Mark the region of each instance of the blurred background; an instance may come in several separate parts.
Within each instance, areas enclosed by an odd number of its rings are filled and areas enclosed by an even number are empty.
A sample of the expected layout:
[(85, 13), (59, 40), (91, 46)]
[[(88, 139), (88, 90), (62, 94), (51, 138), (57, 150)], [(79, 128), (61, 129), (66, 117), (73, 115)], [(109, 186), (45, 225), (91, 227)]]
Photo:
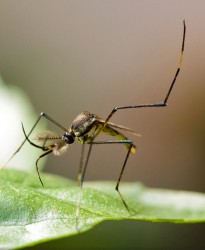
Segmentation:
[[(36, 118), (42, 110), (64, 126), (69, 128), (75, 117), (81, 112), (85, 110), (106, 118), (114, 106), (129, 105), (159, 102), (163, 100), (174, 76), (178, 64), (183, 32), (183, 19), (186, 19), (187, 31), (182, 69), (168, 103), (168, 108), (120, 110), (112, 117), (112, 122), (129, 127), (142, 135), (140, 138), (131, 136), (137, 147), (137, 153), (130, 157), (122, 181), (140, 181), (150, 187), (166, 188), (204, 192), (205, 158), (204, 146), (205, 136), (205, 69), (205, 31), (204, 27), (205, 19), (205, 4), (204, 0), (188, 1), (177, 0), (169, 1), (159, 0), (155, 1), (119, 0), (104, 1), (86, 0), (65, 1), (44, 0), (40, 1), (24, 0), (0, 0), (0, 74), (9, 87), (14, 85), (22, 89), (30, 99), (36, 112)], [(126, 151), (122, 145), (102, 145), (93, 147), (92, 155), (86, 176), (86, 180), (108, 179), (117, 180)], [(166, 225), (161, 226), (156, 224), (158, 233), (148, 241), (144, 239), (145, 245), (140, 245), (148, 248), (152, 246), (164, 248), (173, 244), (174, 237), (183, 231), (184, 238), (188, 239), (189, 246), (202, 246), (205, 241), (196, 240), (195, 236), (200, 232), (205, 229), (204, 225), (195, 225), (194, 230), (187, 226), (182, 231), (180, 226)], [(80, 157), (81, 144), (76, 143), (70, 146), (68, 153), (61, 157), (49, 156), (44, 171), (54, 173), (76, 179)], [(139, 231), (142, 226), (144, 234), (149, 235), (155, 226), (148, 223), (134, 223), (127, 222), (126, 227), (127, 234), (121, 230), (126, 240), (130, 242), (130, 248), (137, 246), (136, 234), (140, 237)], [(27, 113), (19, 119), (14, 131), (12, 122), (10, 130), (18, 134), (22, 134), (21, 123), (22, 119), (28, 132), (31, 125), (26, 124), (31, 117)], [(108, 229), (114, 234), (115, 224), (112, 231), (108, 225), (98, 231), (85, 234), (88, 240), (99, 234), (102, 240)], [(170, 239), (160, 241), (162, 232), (167, 231)], [(11, 115), (8, 111), (6, 119), (10, 121)], [(0, 138), (6, 131), (0, 130)], [(49, 128), (59, 131), (48, 123)], [(30, 164), (35, 164), (35, 160), (31, 160)], [(30, 147), (31, 152), (35, 152), (34, 148)], [(133, 233), (133, 240), (129, 239)], [(12, 153), (11, 149), (7, 157)], [(5, 148), (7, 143), (3, 142)]]

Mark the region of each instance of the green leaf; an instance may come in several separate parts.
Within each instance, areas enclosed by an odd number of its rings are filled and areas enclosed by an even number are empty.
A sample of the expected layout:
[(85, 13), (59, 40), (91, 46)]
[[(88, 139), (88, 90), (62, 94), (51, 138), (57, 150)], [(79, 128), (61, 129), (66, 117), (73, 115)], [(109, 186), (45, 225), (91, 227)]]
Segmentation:
[[(30, 174), (10, 169), (0, 170), (0, 248), (14, 248), (32, 245), (45, 241), (57, 238), (74, 235), (79, 233), (76, 229), (76, 207), (79, 191), (78, 185), (74, 182), (61, 177), (48, 174), (41, 174), (45, 187), (41, 187), (36, 173)], [(97, 224), (105, 220), (143, 220), (155, 222), (188, 223), (196, 223), (205, 221), (205, 194), (190, 192), (153, 189), (148, 188), (138, 183), (121, 183), (120, 190), (130, 209), (130, 213), (128, 213), (114, 188), (115, 182), (85, 182), (83, 190), (83, 196), (81, 204), (78, 228), (82, 232), (92, 228)]]

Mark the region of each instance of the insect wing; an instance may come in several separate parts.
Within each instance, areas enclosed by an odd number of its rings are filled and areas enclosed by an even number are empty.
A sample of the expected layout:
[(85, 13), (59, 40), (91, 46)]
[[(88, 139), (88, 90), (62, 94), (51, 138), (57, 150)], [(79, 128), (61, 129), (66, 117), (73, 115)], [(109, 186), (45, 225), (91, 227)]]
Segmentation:
[[(114, 123), (108, 122), (106, 126), (107, 126), (118, 129), (125, 131), (131, 134), (136, 136), (140, 137), (142, 136), (131, 129), (127, 127), (120, 125)], [(98, 119), (99, 122), (103, 125), (105, 121), (101, 119)]]

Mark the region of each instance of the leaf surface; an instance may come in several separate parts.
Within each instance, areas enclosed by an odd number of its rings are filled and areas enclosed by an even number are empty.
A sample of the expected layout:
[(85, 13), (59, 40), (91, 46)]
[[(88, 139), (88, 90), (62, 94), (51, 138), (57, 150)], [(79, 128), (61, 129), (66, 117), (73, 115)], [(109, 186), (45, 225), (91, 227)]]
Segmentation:
[[(41, 187), (38, 178), (35, 173), (31, 174), (11, 169), (0, 170), (0, 248), (11, 248), (22, 247), (36, 244), (41, 242), (72, 235), (80, 233), (76, 229), (76, 205), (79, 193), (79, 189), (77, 183), (58, 176), (47, 174), (41, 174), (45, 187)], [(121, 192), (129, 207), (131, 213), (128, 213), (115, 190), (115, 182), (85, 182), (80, 210), (78, 229), (82, 232), (92, 228), (97, 224), (105, 220), (142, 220), (154, 222), (187, 223), (194, 223), (205, 222), (205, 195), (201, 193), (158, 189), (151, 189), (146, 187), (139, 183), (121, 183), (120, 188)]]

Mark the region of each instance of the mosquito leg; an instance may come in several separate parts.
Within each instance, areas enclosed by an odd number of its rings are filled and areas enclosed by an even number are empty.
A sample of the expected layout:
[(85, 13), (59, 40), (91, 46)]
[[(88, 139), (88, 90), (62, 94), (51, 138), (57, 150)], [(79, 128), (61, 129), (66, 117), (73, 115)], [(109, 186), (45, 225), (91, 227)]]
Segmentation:
[[(49, 116), (46, 113), (42, 112), (37, 119), (27, 136), (28, 137), (29, 137), (37, 125), (40, 121), (43, 116), (45, 118), (60, 128), (65, 131), (67, 131), (67, 129), (53, 119)], [(7, 165), (13, 158), (21, 149), (25, 143), (27, 139), (25, 139), (16, 150), (11, 156), (4, 164), (0, 166), (0, 170), (1, 169)]]
[(53, 150), (54, 146), (55, 147), (57, 146), (54, 144), (49, 145), (45, 147), (46, 146), (40, 146), (34, 143), (29, 139), (27, 134), (26, 133), (22, 122), (22, 126), (23, 132), (25, 136), (27, 141), (33, 146), (43, 150), (44, 151)]
[(84, 154), (85, 144), (82, 144), (81, 153), (80, 162), (78, 174), (78, 177), (77, 180), (79, 184), (81, 179), (83, 166), (84, 160)]
[(40, 181), (42, 186), (44, 186), (44, 185), (40, 176), (40, 174), (38, 166), (38, 161), (43, 157), (53, 152), (53, 150), (50, 150), (46, 152), (39, 156), (37, 160), (36, 161), (36, 170)]
[(26, 134), (23, 124), (22, 122), (22, 126), (23, 132), (25, 136), (27, 141), (33, 146), (41, 149), (45, 151), (47, 151), (41, 155), (40, 155), (36, 161), (36, 170), (40, 181), (42, 185), (43, 186), (44, 186), (42, 180), (40, 176), (40, 174), (38, 166), (38, 161), (43, 157), (51, 153), (52, 151), (53, 153), (53, 148), (55, 147), (55, 143), (54, 145), (50, 145), (47, 147), (42, 147), (33, 143), (34, 142), (31, 142)]
[(184, 28), (183, 33), (183, 37), (181, 50), (179, 62), (179, 65), (174, 77), (174, 78), (170, 87), (166, 96), (164, 100), (165, 105), (166, 104), (171, 93), (173, 87), (180, 71), (182, 63), (183, 55), (184, 51), (185, 41), (186, 29), (185, 20), (183, 20), (183, 26)]
[(84, 169), (83, 166), (84, 144), (81, 153), (80, 170), (79, 168), (80, 178), (80, 184), (79, 182), (80, 188), (77, 202), (76, 215), (76, 230), (79, 231), (78, 225), (79, 225), (80, 208), (80, 206), (82, 198), (82, 189), (85, 176), (86, 171), (88, 164), (91, 153), (92, 147), (93, 144), (92, 144), (94, 137), (94, 133), (95, 135), (96, 128), (95, 128), (92, 135), (90, 139), (89, 148), (87, 155), (87, 157), (85, 162)]
[[(92, 146), (94, 144), (90, 144), (89, 147), (89, 148), (85, 164), (83, 171), (81, 170), (82, 172), (80, 180), (80, 188), (77, 202), (76, 215), (76, 230), (79, 231), (78, 225), (79, 223), (80, 207), (81, 202), (82, 198), (82, 189), (84, 180), (87, 167), (91, 152)], [(82, 170), (82, 167), (81, 168)]]
[(129, 147), (124, 161), (123, 164), (120, 174), (118, 178), (117, 183), (115, 189), (118, 193), (127, 211), (129, 212), (129, 210), (128, 206), (123, 197), (120, 191), (119, 192), (119, 187), (122, 176), (128, 159), (131, 151), (132, 145), (133, 147), (133, 142), (130, 140), (116, 140), (114, 141), (111, 140), (107, 141), (95, 141), (91, 142), (90, 141), (91, 145), (96, 144), (125, 144), (125, 143), (129, 144)]
[(107, 124), (108, 122), (117, 110), (127, 109), (136, 108), (142, 108), (161, 107), (165, 107), (167, 106), (167, 102), (171, 93), (175, 83), (180, 71), (183, 57), (185, 42), (186, 29), (185, 20), (183, 22), (183, 35), (182, 44), (179, 61), (179, 64), (174, 77), (169, 88), (164, 100), (161, 102), (150, 104), (129, 105), (121, 106), (113, 108), (113, 109), (109, 115), (108, 116), (103, 125), (98, 131), (94, 137), (94, 140), (104, 128)]
[[(24, 139), (24, 140), (16, 150), (6, 162), (1, 166), (0, 165), (0, 169), (1, 169), (7, 165), (18, 152), (20, 151), (27, 139)], [(42, 116), (41, 113), (40, 115), (37, 119), (32, 128), (28, 134), (28, 136), (32, 133), (35, 127), (36, 127), (40, 120)]]
[(59, 123), (45, 113), (43, 112), (39, 115), (44, 117), (45, 117), (45, 118), (54, 124), (58, 127), (65, 131), (66, 131), (68, 130)]
[(119, 195), (124, 205), (128, 212), (129, 212), (129, 210), (128, 206), (125, 201), (120, 191), (119, 190), (119, 186), (124, 170), (129, 156), (131, 151), (132, 145), (132, 143), (130, 143), (130, 147), (129, 148), (123, 164), (120, 174), (118, 178), (117, 183), (115, 188)]
[(32, 146), (39, 148), (45, 151), (47, 151), (46, 147), (42, 146), (40, 146), (36, 144), (31, 141), (30, 140), (28, 137), (28, 136), (25, 131), (23, 124), (22, 122), (22, 129), (26, 139)]

